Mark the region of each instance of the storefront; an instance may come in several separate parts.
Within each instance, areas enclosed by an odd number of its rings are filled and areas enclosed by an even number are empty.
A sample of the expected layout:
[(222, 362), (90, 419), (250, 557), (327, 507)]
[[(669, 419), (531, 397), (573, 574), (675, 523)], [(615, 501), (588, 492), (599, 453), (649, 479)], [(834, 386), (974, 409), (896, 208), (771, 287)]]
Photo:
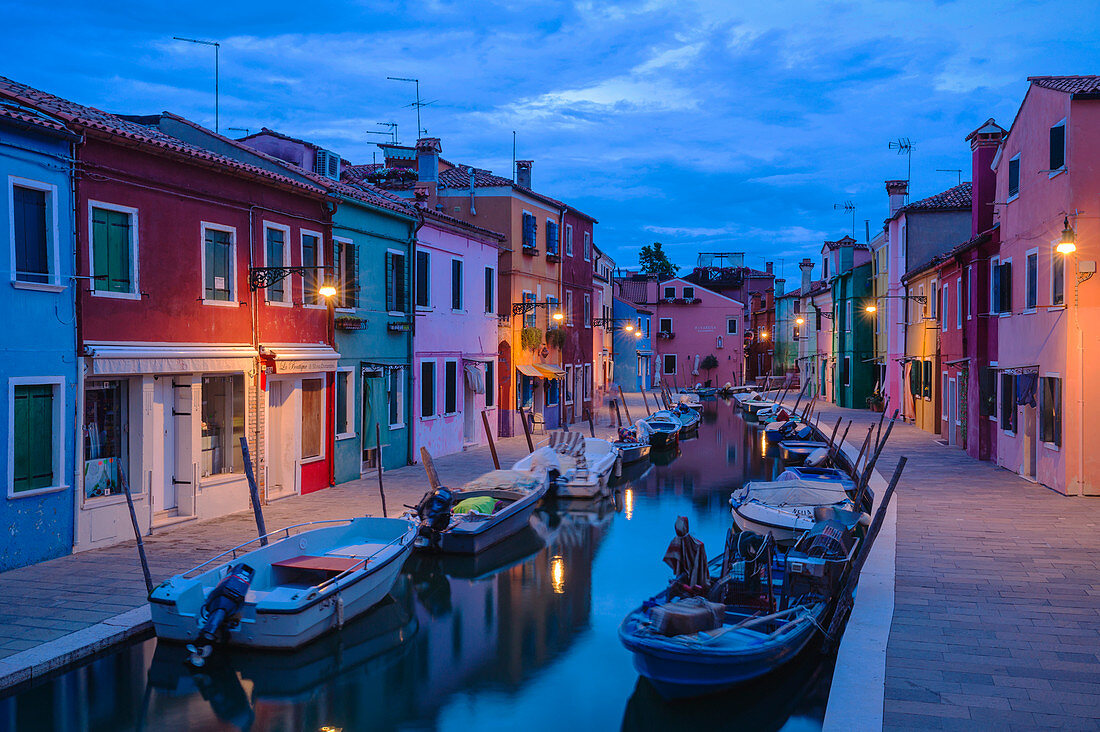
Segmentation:
[(82, 364), (82, 431), (78, 452), (81, 484), (77, 504), (76, 550), (108, 545), (131, 538), (132, 530), (124, 495), (126, 483), (131, 489), (139, 525), (144, 532), (191, 519), (216, 517), (248, 508), (248, 490), (240, 439), (251, 435), (248, 408), (256, 351), (247, 346), (218, 346), (134, 345), (89, 343)]

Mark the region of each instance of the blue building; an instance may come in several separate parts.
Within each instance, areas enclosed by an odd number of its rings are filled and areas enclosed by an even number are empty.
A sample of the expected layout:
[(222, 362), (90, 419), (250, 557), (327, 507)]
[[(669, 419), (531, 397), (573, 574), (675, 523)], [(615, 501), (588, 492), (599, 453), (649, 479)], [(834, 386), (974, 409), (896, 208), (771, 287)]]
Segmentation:
[(4, 326), (0, 341), (0, 387), (4, 392), (4, 417), (0, 421), (0, 467), (6, 488), (0, 513), (0, 572), (69, 553), (73, 548), (75, 424), (77, 389), (75, 310), (73, 272), (75, 238), (73, 230), (72, 167), (73, 145), (79, 138), (59, 122), (8, 100), (0, 103), (0, 178), (3, 182), (5, 202), (0, 208), (0, 230), (8, 241), (0, 256), (9, 285), (0, 289), (0, 312), (4, 313)]
[(637, 391), (643, 388), (652, 388), (652, 368), (654, 349), (652, 337), (651, 322), (652, 312), (622, 297), (615, 295), (613, 301), (614, 334), (613, 338), (614, 380), (625, 390)]

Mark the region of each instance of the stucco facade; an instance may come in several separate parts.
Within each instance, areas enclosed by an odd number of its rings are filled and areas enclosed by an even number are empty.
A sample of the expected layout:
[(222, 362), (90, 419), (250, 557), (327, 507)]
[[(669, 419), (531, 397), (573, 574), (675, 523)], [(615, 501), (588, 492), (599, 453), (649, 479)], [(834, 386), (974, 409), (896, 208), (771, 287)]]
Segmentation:
[[(654, 309), (655, 330), (656, 374), (660, 381), (676, 388), (707, 382), (719, 386), (727, 382), (741, 384), (744, 378), (744, 365), (742, 349), (742, 334), (739, 328), (744, 316), (744, 304), (681, 278), (673, 278), (662, 282), (650, 281), (647, 290), (650, 294), (645, 305)], [(714, 356), (718, 364), (716, 368), (708, 370), (700, 366), (709, 355)]]
[[(614, 381), (625, 390), (630, 391), (649, 389), (653, 386), (654, 364), (654, 334), (651, 311), (644, 307), (616, 296), (613, 301), (614, 328), (612, 332), (614, 341)], [(631, 325), (631, 331), (625, 328)]]

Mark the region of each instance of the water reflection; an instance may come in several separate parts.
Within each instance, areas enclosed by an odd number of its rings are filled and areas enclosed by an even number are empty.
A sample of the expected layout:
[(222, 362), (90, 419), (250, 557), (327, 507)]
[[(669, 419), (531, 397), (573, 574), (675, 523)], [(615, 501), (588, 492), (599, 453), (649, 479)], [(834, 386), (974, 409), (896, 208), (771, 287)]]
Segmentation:
[(531, 528), (474, 557), (413, 556), (389, 600), (338, 632), (294, 653), (249, 653), (231, 649), (198, 674), (184, 666), (182, 650), (150, 640), (128, 646), (63, 675), (0, 701), (0, 729), (67, 730), (241, 730), (510, 729), (615, 729), (655, 729), (699, 723), (722, 728), (776, 729), (819, 726), (830, 673), (819, 671), (816, 657), (806, 661), (805, 678), (794, 672), (770, 687), (763, 684), (685, 707), (665, 704), (634, 671), (616, 633), (625, 613), (667, 581), (667, 569), (660, 561), (677, 515), (688, 515), (694, 534), (711, 546), (719, 546), (729, 525), (728, 495), (746, 480), (772, 478), (781, 466), (776, 458), (762, 455), (757, 442), (758, 425), (745, 425), (724, 403), (707, 401), (699, 436), (623, 475), (612, 499), (551, 501), (537, 510)]

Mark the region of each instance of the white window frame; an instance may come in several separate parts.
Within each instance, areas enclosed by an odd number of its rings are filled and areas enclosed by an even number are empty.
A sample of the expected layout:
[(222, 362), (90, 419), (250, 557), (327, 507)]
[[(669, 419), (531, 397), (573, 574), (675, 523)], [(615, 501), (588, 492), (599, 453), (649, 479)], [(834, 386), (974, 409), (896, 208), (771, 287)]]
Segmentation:
[(671, 299), (675, 298), (675, 286), (663, 286), (662, 291), (663, 292), (662, 299)]
[[(325, 273), (325, 240), (322, 232), (304, 229), (299, 229), (299, 260), (304, 267), (304, 237), (309, 236), (314, 236), (318, 239), (316, 268), (319, 285), (323, 280)], [(304, 308), (313, 309), (327, 309), (324, 297), (318, 294), (319, 304), (308, 304), (304, 276), (298, 276), (302, 292), (302, 304)]]
[(583, 366), (582, 402), (590, 402), (592, 397), (592, 363), (585, 363)]
[(336, 372), (336, 381), (334, 385), (334, 399), (339, 396), (338, 383), (343, 375), (347, 373), (348, 383), (345, 397), (348, 426), (352, 431), (344, 432), (339, 431), (340, 425), (335, 423), (336, 412), (334, 403), (334, 418), (335, 440), (341, 440), (356, 437), (355, 427), (357, 423), (355, 417), (356, 394), (355, 369), (351, 367), (337, 367)]
[(583, 325), (584, 328), (588, 329), (592, 327), (591, 294), (586, 292), (582, 296), (583, 311), (582, 315)]
[[(241, 306), (238, 301), (237, 280), (238, 276), (237, 267), (237, 242), (236, 227), (204, 221), (200, 221), (200, 259), (201, 263), (200, 296), (202, 304), (223, 307), (229, 307), (236, 308)], [(205, 248), (205, 236), (207, 230), (219, 231), (230, 234), (231, 253), (230, 258), (229, 289), (230, 299), (226, 301), (214, 300), (208, 300), (205, 296), (205, 277), (206, 271)]]
[[(337, 244), (355, 247), (355, 241), (351, 238), (333, 235), (333, 249), (335, 250)], [(346, 294), (342, 291), (344, 286), (344, 282), (336, 282), (334, 277), (333, 284), (341, 289), (337, 296), (341, 300), (346, 300)], [(356, 309), (353, 307), (334, 307), (334, 312), (345, 313), (354, 313)], [(348, 272), (343, 272), (345, 279), (347, 278)], [(336, 257), (336, 252), (334, 251), (334, 257)]]
[(462, 412), (462, 407), (461, 403), (462, 395), (462, 391), (460, 388), (463, 378), (459, 360), (454, 358), (446, 358), (442, 360), (444, 367), (442, 375), (444, 388), (442, 390), (443, 402), (441, 409), (446, 410), (447, 369), (446, 368), (447, 364), (451, 363), (455, 364), (455, 381), (454, 385), (455, 401), (455, 410), (450, 412), (443, 411), (441, 413), (443, 417), (447, 417), (454, 416)]
[(941, 416), (941, 420), (945, 422), (950, 426), (949, 413), (949, 396), (950, 398), (949, 382), (955, 380), (949, 379), (947, 370), (941, 370), (942, 381)]
[(853, 329), (852, 318), (853, 320), (853, 308), (851, 299), (847, 299), (845, 305), (845, 332), (850, 333)]
[(942, 297), (942, 301), (940, 311), (940, 320), (943, 332), (947, 330), (948, 316), (950, 310), (950, 282), (944, 282), (941, 289)]
[[(1067, 132), (1068, 134), (1067, 118), (1063, 117), (1060, 121), (1050, 126), (1048, 130), (1048, 146), (1049, 144), (1049, 130), (1060, 126), (1063, 127), (1063, 149), (1062, 153), (1063, 161), (1061, 167), (1048, 171), (1048, 179), (1052, 178), (1066, 171), (1068, 144)], [(1049, 149), (1048, 151), (1048, 165), (1049, 163)]]
[[(434, 309), (434, 300), (432, 290), (432, 280), (433, 258), (431, 250), (423, 247), (417, 247), (413, 253), (411, 285), (411, 299), (414, 312), (428, 312)], [(421, 252), (427, 256), (426, 267), (427, 271), (425, 288), (427, 297), (427, 303), (422, 305), (418, 302), (419, 260)], [(387, 253), (407, 256), (406, 252), (388, 247)], [(388, 311), (389, 315), (394, 316), (405, 314), (395, 311)], [(390, 287), (390, 283), (384, 279), (384, 288)], [(388, 273), (384, 273), (384, 278), (389, 276)], [(385, 288), (383, 295), (385, 298)]]
[[(661, 354), (661, 367), (663, 375), (675, 375), (678, 370), (678, 359), (677, 354)], [(667, 360), (670, 356), (673, 361), (673, 370), (671, 371), (667, 370)]]
[(962, 299), (961, 295), (962, 291), (963, 279), (961, 275), (956, 278), (956, 330), (961, 330), (963, 317)]
[(389, 423), (389, 429), (392, 430), (402, 429), (406, 427), (406, 422), (404, 421), (406, 400), (405, 396), (406, 388), (405, 366), (384, 370), (383, 372), (387, 380), (386, 388), (385, 392), (387, 396), (387, 421), (389, 418), (389, 379), (391, 370), (400, 372), (396, 382), (398, 387), (396, 394), (398, 405), (397, 413), (400, 421), (393, 423)]
[[(926, 304), (922, 304), (919, 299), (913, 301), (918, 311), (918, 317), (912, 322), (919, 323), (924, 319), (928, 307)], [(922, 284), (918, 286), (918, 297), (924, 297), (924, 285)]]
[(852, 374), (851, 373), (851, 357), (846, 354), (843, 358), (845, 369), (844, 367), (845, 374), (847, 379), (844, 384), (845, 387), (850, 387), (851, 385)]
[(572, 224), (565, 224), (565, 236), (564, 249), (565, 255), (571, 257), (574, 255), (573, 238), (573, 228)]
[(999, 255), (995, 255), (989, 259), (989, 281), (988, 294), (987, 311), (989, 315), (998, 314), (1000, 305), (999, 301), (995, 302), (995, 272), (1000, 263)]
[[(1036, 430), (1036, 436), (1040, 444), (1052, 451), (1059, 452), (1062, 448), (1056, 443), (1042, 440), (1041, 435), (1041, 424), (1043, 409), (1043, 392), (1041, 381), (1037, 383)], [(1038, 376), (1044, 378), (1054, 378), (1059, 380), (1059, 394), (1062, 404), (1062, 439), (1064, 443), (1066, 438), (1064, 429), (1065, 427), (1064, 413), (1065, 397), (1065, 381), (1062, 374), (1053, 372), (1044, 372)]]
[[(60, 271), (58, 201), (57, 185), (47, 183), (13, 175), (8, 175), (8, 211), (10, 226), (9, 236), (11, 263), (10, 275), (12, 286), (19, 289), (59, 292), (64, 290), (68, 285), (62, 283)], [(50, 220), (47, 225), (48, 282), (30, 282), (17, 279), (16, 264), (14, 194), (15, 186), (40, 191), (46, 194)]]
[(941, 289), (938, 280), (933, 279), (930, 284), (930, 291), (928, 300), (929, 310), (925, 315), (929, 316), (933, 319), (938, 319), (942, 316), (940, 314), (941, 304), (940, 300), (941, 294)]
[[(1058, 253), (1056, 248), (1060, 240), (1056, 240), (1051, 243), (1050, 253), (1051, 255), (1051, 264), (1049, 268), (1049, 288), (1050, 304), (1048, 311), (1052, 310), (1056, 311), (1065, 309), (1066, 305), (1066, 274), (1068, 269), (1065, 255)], [(1062, 300), (1062, 304), (1055, 304), (1054, 261), (1058, 257), (1062, 258), (1063, 265)]]
[(566, 372), (564, 382), (564, 394), (559, 394), (559, 398), (564, 404), (569, 405), (573, 404), (575, 396), (573, 392), (575, 388), (574, 373), (574, 366), (571, 364), (566, 364), (564, 368)]
[[(320, 379), (322, 386), (321, 411), (319, 416), (321, 433), (320, 438), (320, 451), (318, 455), (300, 459), (300, 464), (304, 465), (323, 461), (327, 458), (328, 438), (327, 416), (329, 415), (326, 392), (329, 387), (326, 374), (318, 375), (305, 375), (298, 381), (299, 401), (299, 421), (298, 428), (301, 429), (301, 421), (304, 417), (304, 401), (303, 397), (304, 391), (302, 384), (305, 380)], [(298, 438), (298, 447), (301, 451), (302, 443), (302, 436), (299, 431)], [(247, 433), (247, 380), (246, 383), (246, 423), (245, 428)], [(212, 376), (229, 374), (208, 374)]]
[[(737, 323), (738, 319), (736, 317), (732, 318), (727, 318), (727, 335), (737, 335)], [(732, 323), (732, 330), (730, 327)]]
[[(547, 240), (546, 253), (549, 254), (554, 254), (561, 255), (561, 242), (560, 240), (561, 234), (559, 230), (558, 237), (558, 241), (555, 242), (556, 246), (554, 252), (551, 252), (549, 246), (549, 240)], [(550, 217), (546, 217), (546, 232), (549, 233), (551, 229), (551, 225), (557, 223), (557, 221)], [(537, 239), (537, 229), (536, 231), (536, 241)]]
[[(695, 288), (692, 286), (686, 286), (682, 288), (682, 298), (686, 300), (695, 298)], [(691, 294), (690, 299), (688, 294), (688, 290), (691, 290)]]
[[(290, 251), (292, 244), (290, 233), (290, 227), (265, 220), (262, 224), (263, 233), (262, 250), (262, 261), (264, 267), (290, 267)], [(269, 229), (282, 231), (284, 235), (283, 262), (268, 262), (267, 233)], [(293, 279), (284, 277), (283, 298), (278, 300), (272, 299), (270, 287), (264, 289), (264, 299), (266, 304), (281, 307), (292, 307), (294, 302), (293, 291)]]
[[(658, 332), (663, 332), (672, 333), (674, 324), (672, 317), (659, 317)], [(663, 321), (668, 321), (669, 326), (667, 331), (662, 327)]]
[(573, 300), (573, 291), (568, 289), (564, 291), (565, 314), (565, 321), (567, 325), (572, 326), (574, 323)]
[[(27, 377), (8, 377), (8, 433), (9, 437), (7, 449), (8, 470), (6, 478), (8, 499), (13, 500), (66, 490), (69, 486), (64, 480), (66, 475), (64, 450), (65, 444), (65, 376), (29, 376)], [(61, 481), (54, 485), (15, 493), (14, 486), (15, 442), (13, 438), (15, 432), (14, 415), (14, 394), (16, 386), (42, 386), (47, 385), (53, 387), (53, 449), (54, 481)]]
[[(440, 416), (440, 406), (438, 396), (438, 384), (440, 376), (437, 359), (433, 358), (421, 359), (417, 364), (418, 377), (415, 382), (419, 389), (419, 408), (417, 411), (417, 416), (419, 420), (424, 421), (437, 420)], [(423, 368), (426, 363), (433, 363), (433, 409), (431, 415), (424, 415), (423, 384)]]
[(537, 250), (539, 242), (538, 241), (537, 215), (531, 213), (529, 210), (523, 209), (521, 212), (521, 217), (520, 238), (521, 249), (527, 246), (524, 241), (524, 237), (525, 221), (529, 216), (534, 218), (536, 226), (535, 227), (534, 237), (530, 247)]
[[(1012, 279), (1010, 274), (1010, 280), (1006, 283), (1002, 282), (1002, 287), (1007, 286), (1010, 290), (1010, 301), (1015, 300), (1011, 295), (1011, 289), (1013, 285)], [(1011, 265), (1013, 262), (1013, 257), (1008, 257), (1000, 260), (1000, 264), (1007, 264)], [(999, 312), (999, 317), (1005, 318), (1007, 317), (1011, 317), (1013, 311), (1007, 311)], [(1026, 303), (1026, 291), (1025, 294), (1025, 298), (1024, 302)], [(1010, 265), (1010, 273), (1012, 269)], [(997, 307), (1000, 307), (999, 302)]]
[(999, 423), (1000, 401), (1000, 372), (997, 361), (990, 361), (989, 368), (994, 372), (994, 394), (995, 404), (991, 414), (987, 418), (994, 423)]
[(591, 232), (585, 231), (583, 235), (584, 257), (583, 257), (585, 261), (591, 261), (592, 252), (591, 241)]
[(966, 273), (968, 296), (966, 319), (971, 320), (976, 307), (976, 285), (973, 273), (973, 265), (967, 265)]
[(89, 289), (92, 296), (118, 299), (141, 300), (141, 289), (138, 277), (140, 269), (139, 262), (139, 212), (138, 208), (126, 206), (95, 200), (88, 200), (87, 218), (88, 234), (87, 238), (88, 270), (92, 277), (96, 277), (94, 257), (94, 238), (93, 209), (102, 209), (126, 214), (130, 216), (131, 222), (130, 226), (131, 274), (132, 292), (113, 292), (96, 290), (94, 286), (94, 279)]
[[(465, 313), (466, 309), (465, 276), (466, 274), (464, 261), (462, 257), (452, 257), (450, 274), (451, 284), (451, 313)], [(460, 308), (453, 308), (454, 300), (454, 263), (459, 262), (459, 302)]]
[[(1032, 314), (1036, 313), (1039, 307), (1039, 248), (1030, 248), (1025, 253), (1024, 287), (1023, 298), (1024, 308), (1022, 314)], [(1029, 283), (1031, 278), (1029, 270), (1032, 254), (1035, 258), (1035, 302), (1033, 306), (1029, 306), (1027, 300)]]

